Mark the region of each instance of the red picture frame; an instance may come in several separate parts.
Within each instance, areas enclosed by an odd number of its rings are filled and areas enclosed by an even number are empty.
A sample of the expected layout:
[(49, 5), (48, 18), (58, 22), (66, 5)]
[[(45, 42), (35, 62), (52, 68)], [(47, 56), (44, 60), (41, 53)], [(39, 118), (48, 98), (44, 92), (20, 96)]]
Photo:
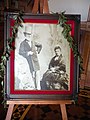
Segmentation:
[[(62, 31), (60, 34), (60, 32), (63, 27), (61, 27), (61, 29), (55, 26), (58, 26), (58, 21), (59, 15), (38, 15), (24, 14), (23, 16), (24, 22), (23, 24), (24, 28), (19, 28), (17, 37), (14, 44), (15, 44), (16, 49), (11, 51), (9, 60), (7, 63), (6, 75), (5, 80), (5, 98), (8, 99), (25, 99), (23, 98), (30, 99), (56, 99), (57, 96), (57, 99), (74, 99), (76, 95), (78, 92), (78, 75), (79, 69), (76, 58), (74, 58), (73, 52), (69, 45), (67, 46), (68, 42), (64, 43), (63, 44), (64, 38), (62, 35)], [(24, 77), (22, 72), (22, 74), (20, 73), (21, 67), (18, 67), (22, 61), (23, 57), (19, 54), (21, 56), (17, 58), (17, 54), (20, 49), (20, 45), (22, 41), (21, 39), (23, 38), (22, 36), (26, 29), (26, 26), (30, 26), (28, 25), (32, 25), (34, 26), (33, 35), (33, 39), (36, 43), (36, 38), (38, 42), (42, 45), (42, 49), (40, 54), (38, 55), (39, 57), (38, 58), (41, 66), (40, 86), (40, 90), (38, 86), (36, 90), (33, 82), (33, 78), (31, 84), (26, 78), (28, 78), (27, 75), (30, 75), (28, 72), (30, 68), (28, 67), (29, 68), (25, 74), (28, 74), (25, 76)], [(45, 73), (49, 70), (48, 69), (47, 65), (49, 65), (50, 59), (51, 58), (54, 56), (54, 52), (50, 51), (49, 53), (49, 49), (50, 50), (56, 46), (57, 45), (59, 45), (62, 49), (64, 56), (64, 60), (68, 57), (69, 60), (66, 60), (67, 61), (63, 69), (65, 70), (65, 74), (66, 76), (66, 71), (69, 78), (68, 82), (64, 85), (66, 87), (61, 87), (60, 84), (58, 89), (58, 82), (52, 82), (53, 77), (52, 79), (51, 71), (49, 71), (50, 79), (48, 80), (49, 79), (45, 77), (44, 83), (43, 80), (43, 76), (48, 74)], [(78, 46), (79, 31), (80, 19), (80, 15), (66, 15), (67, 19), (68, 19), (67, 24), (70, 24), (71, 28), (71, 35), (74, 39)], [(5, 36), (5, 40), (12, 36), (12, 28), (14, 25), (15, 20), (14, 22), (13, 16), (17, 14), (14, 13), (6, 13), (5, 16), (6, 17), (5, 28), (6, 32)], [(22, 67), (25, 71), (26, 60), (23, 63), (24, 66)], [(31, 86), (26, 89), (25, 89), (27, 83), (30, 84)], [(54, 74), (56, 80), (57, 75), (56, 74), (56, 70)], [(20, 78), (22, 78), (21, 83), (20, 83), (16, 81), (20, 81)], [(62, 38), (56, 38), (58, 37), (56, 36), (60, 37), (61, 34)], [(57, 30), (57, 33), (55, 30), (55, 33), (53, 29)], [(25, 84), (25, 80), (28, 81), (28, 82), (26, 83)], [(44, 51), (46, 51), (47, 48), (48, 53)], [(65, 50), (68, 50), (66, 54)], [(67, 48), (64, 48), (65, 45)], [(44, 68), (47, 68), (45, 71)], [(17, 71), (19, 71), (18, 73), (17, 75)], [(23, 83), (24, 83), (24, 85), (22, 85)], [(46, 86), (46, 88), (43, 87)], [(43, 38), (44, 40), (41, 39)], [(65, 56), (66, 55), (67, 55), (69, 56)], [(18, 77), (19, 76), (20, 76), (22, 77)], [(48, 26), (48, 30), (47, 28)], [(42, 32), (43, 30), (43, 34)], [(59, 30), (59, 34), (58, 32)], [(45, 40), (44, 38), (45, 36)], [(49, 47), (48, 45), (49, 43)], [(47, 54), (47, 58), (46, 56)], [(21, 58), (21, 62), (20, 60)], [(18, 66), (17, 64), (18, 62)], [(19, 84), (19, 88), (18, 86)]]

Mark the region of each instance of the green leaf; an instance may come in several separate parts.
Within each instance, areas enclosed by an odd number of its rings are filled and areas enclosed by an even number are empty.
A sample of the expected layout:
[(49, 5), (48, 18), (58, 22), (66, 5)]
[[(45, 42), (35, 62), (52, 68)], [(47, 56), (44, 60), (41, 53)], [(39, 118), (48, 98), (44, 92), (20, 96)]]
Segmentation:
[(17, 15), (14, 15), (13, 18), (15, 20), (17, 20)]
[(69, 44), (70, 48), (72, 48), (74, 55), (74, 57), (78, 57), (78, 63), (80, 66), (80, 70), (84, 69), (83, 68), (82, 65), (82, 61), (80, 53), (79, 53), (77, 44), (75, 44), (73, 39), (71, 35), (70, 34), (71, 28), (69, 24), (67, 24), (67, 19), (65, 15), (65, 11), (63, 12), (59, 15), (58, 25), (59, 24), (62, 28), (63, 26), (63, 30), (62, 33), (65, 39), (67, 39), (67, 41)]

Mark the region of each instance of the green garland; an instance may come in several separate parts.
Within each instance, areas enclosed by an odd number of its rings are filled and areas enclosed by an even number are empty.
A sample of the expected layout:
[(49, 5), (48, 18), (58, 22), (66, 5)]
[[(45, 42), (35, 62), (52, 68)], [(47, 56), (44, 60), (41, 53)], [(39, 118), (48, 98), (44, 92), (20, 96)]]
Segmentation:
[[(10, 55), (10, 51), (16, 48), (13, 46), (13, 42), (14, 42), (18, 31), (18, 27), (21, 26), (22, 28), (22, 24), (21, 23), (23, 22), (22, 15), (23, 15), (21, 11), (20, 13), (14, 16), (13, 19), (15, 20), (14, 25), (12, 29), (12, 37), (10, 37), (7, 41), (7, 46), (4, 51), (3, 55), (1, 56), (0, 63), (0, 84), (2, 88), (0, 89), (2, 89), (1, 94), (3, 97), (4, 93), (4, 89), (3, 91), (4, 85), (3, 86), (4, 79), (3, 81), (4, 77), (4, 72), (6, 67), (6, 63), (9, 59)], [(4, 103), (4, 100), (1, 102)]]
[(12, 37), (10, 37), (7, 41), (7, 47), (6, 47), (4, 52), (2, 56), (1, 57), (0, 70), (0, 78), (3, 78), (4, 76), (4, 70), (6, 66), (6, 61), (8, 61), (10, 56), (10, 51), (13, 49), (15, 49), (14, 45), (13, 47), (13, 42), (14, 42), (18, 31), (18, 27), (21, 26), (22, 28), (22, 24), (21, 24), (23, 21), (22, 17), (21, 19), (22, 13), (18, 13), (20, 14), (16, 15), (13, 17), (15, 21), (12, 31)]
[[(18, 31), (18, 27), (21, 26), (22, 28), (22, 24), (21, 23), (23, 22), (22, 15), (23, 17), (23, 13), (20, 12), (20, 13), (14, 16), (15, 23), (14, 24), (12, 31), (12, 37), (10, 37), (7, 41), (7, 47), (6, 47), (4, 52), (2, 56), (1, 55), (0, 70), (0, 76), (1, 80), (0, 81), (0, 85), (3, 81), (4, 75), (4, 71), (6, 67), (6, 63), (9, 59), (10, 55), (10, 51), (13, 49), (15, 49), (15, 48), (12, 43), (14, 42)], [(70, 25), (66, 24), (67, 20), (67, 19), (64, 14), (66, 12), (61, 12), (63, 13), (59, 14), (59, 18), (58, 23), (61, 27), (63, 27), (62, 35), (63, 33), (63, 35), (67, 40), (69, 44), (70, 48), (72, 48), (74, 55), (74, 56), (78, 58), (78, 63), (80, 67), (80, 71), (84, 70), (83, 69), (82, 65), (83, 61), (83, 60), (78, 50), (78, 48), (77, 44), (75, 44), (73, 39), (70, 34), (71, 29)]]
[(75, 42), (73, 38), (70, 34), (71, 28), (69, 24), (66, 24), (67, 20), (67, 16), (66, 18), (64, 14), (66, 12), (62, 12), (59, 16), (59, 25), (64, 28), (63, 29), (62, 33), (65, 39), (67, 39), (67, 41), (69, 44), (70, 48), (72, 48), (74, 55), (74, 57), (77, 57), (79, 66), (80, 66), (79, 69), (80, 67), (80, 72), (84, 71), (83, 70), (82, 63), (83, 65), (83, 60), (80, 53), (79, 53), (77, 44)]

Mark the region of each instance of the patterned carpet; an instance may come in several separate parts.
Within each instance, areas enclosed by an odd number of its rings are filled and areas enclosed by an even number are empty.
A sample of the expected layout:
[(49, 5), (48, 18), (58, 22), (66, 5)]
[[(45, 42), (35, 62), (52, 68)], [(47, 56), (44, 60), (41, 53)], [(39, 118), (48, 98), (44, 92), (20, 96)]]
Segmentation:
[[(29, 106), (31, 105), (18, 105), (20, 106), (15, 105), (13, 113), (12, 118), (11, 120), (62, 120), (61, 112), (60, 107), (59, 105), (35, 105)], [(77, 104), (66, 105), (67, 114), (68, 118), (68, 120), (90, 120), (90, 98), (84, 96), (80, 96), (79, 95)]]

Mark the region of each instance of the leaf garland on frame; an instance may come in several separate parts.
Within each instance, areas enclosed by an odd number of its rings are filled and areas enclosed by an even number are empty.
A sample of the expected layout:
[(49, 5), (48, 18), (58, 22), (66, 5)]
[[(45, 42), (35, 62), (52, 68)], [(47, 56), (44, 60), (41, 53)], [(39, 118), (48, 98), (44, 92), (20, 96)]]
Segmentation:
[(66, 12), (62, 12), (59, 16), (58, 24), (62, 27), (63, 27), (63, 29), (62, 33), (65, 39), (67, 39), (67, 41), (69, 44), (70, 48), (72, 48), (74, 55), (74, 57), (77, 57), (80, 70), (81, 73), (83, 70), (83, 65), (82, 67), (83, 61), (83, 60), (79, 51), (78, 50), (78, 45), (75, 43), (73, 38), (70, 34), (71, 28), (69, 24), (66, 24), (67, 20), (67, 16), (66, 18), (64, 14)]
[[(4, 71), (6, 67), (6, 63), (9, 59), (10, 55), (10, 51), (16, 48), (13, 46), (13, 42), (14, 42), (18, 31), (18, 27), (21, 26), (22, 28), (22, 23), (24, 22), (22, 18), (23, 14), (21, 11), (20, 13), (14, 16), (13, 19), (15, 20), (14, 25), (12, 29), (12, 37), (10, 37), (7, 41), (7, 47), (6, 47), (4, 52), (2, 56), (1, 55), (0, 70), (0, 77), (2, 80), (1, 82), (0, 80), (0, 84), (1, 84), (3, 88), (3, 84), (2, 84), (4, 76)], [(82, 66), (83, 60), (78, 50), (78, 48), (77, 44), (75, 44), (73, 39), (70, 34), (71, 28), (69, 24), (66, 24), (67, 20), (67, 16), (66, 18), (64, 14), (65, 12), (60, 13), (62, 14), (58, 14), (59, 16), (58, 24), (62, 27), (63, 27), (63, 29), (62, 33), (65, 39), (67, 39), (67, 41), (69, 44), (70, 48), (72, 48), (74, 54), (75, 55), (73, 56), (78, 58), (78, 63), (80, 67), (80, 71), (83, 71), (83, 67)]]
[[(12, 37), (10, 37), (7, 41), (7, 46), (4, 51), (3, 54), (0, 59), (0, 84), (2, 87), (1, 95), (2, 93), (2, 96), (4, 92), (3, 87), (4, 89), (3, 85), (4, 79), (3, 81), (4, 78), (4, 73), (5, 75), (4, 71), (5, 73), (6, 63), (9, 59), (10, 55), (10, 51), (16, 48), (13, 46), (13, 42), (14, 42), (18, 31), (18, 27), (21, 26), (22, 28), (22, 24), (21, 23), (23, 22), (22, 15), (23, 15), (21, 11), (20, 13), (14, 16), (13, 19), (15, 20), (14, 25), (12, 28)], [(5, 101), (1, 102), (4, 103), (4, 102)]]

